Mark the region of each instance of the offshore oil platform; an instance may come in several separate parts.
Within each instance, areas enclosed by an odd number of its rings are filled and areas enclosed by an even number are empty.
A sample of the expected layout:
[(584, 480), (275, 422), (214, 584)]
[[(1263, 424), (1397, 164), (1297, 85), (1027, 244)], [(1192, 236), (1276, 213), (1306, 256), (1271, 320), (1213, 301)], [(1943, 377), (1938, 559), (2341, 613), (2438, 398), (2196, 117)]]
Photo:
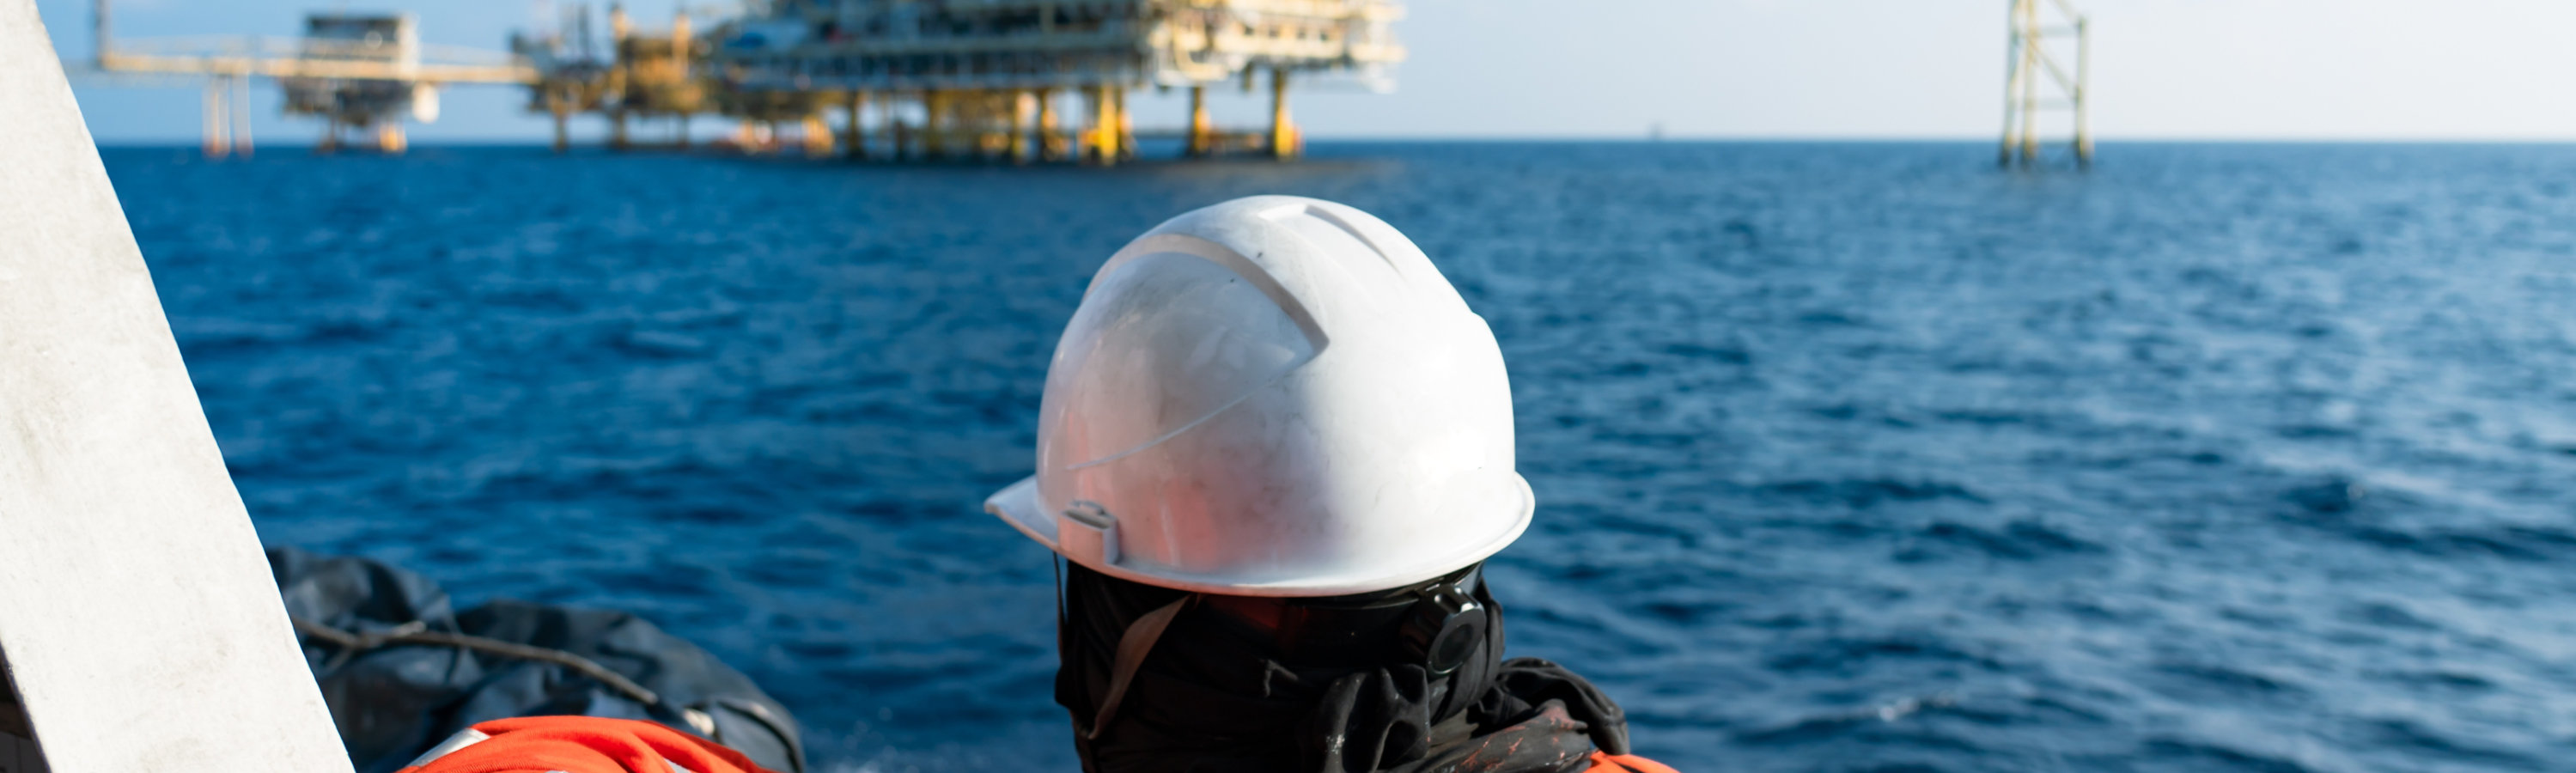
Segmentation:
[[(243, 104), (252, 77), (274, 78), (287, 92), (287, 112), (325, 120), (324, 151), (340, 148), (343, 130), (373, 134), (377, 150), (402, 152), (404, 120), (435, 120), (439, 90), (454, 85), (501, 84), (525, 87), (530, 111), (551, 117), (555, 149), (568, 150), (575, 115), (604, 117), (613, 149), (688, 145), (690, 119), (703, 115), (737, 124), (719, 144), (747, 151), (793, 150), (861, 159), (966, 159), (1116, 163), (1135, 157), (1138, 133), (1127, 99), (1137, 89), (1187, 89), (1191, 111), (1181, 129), (1166, 132), (1190, 158), (1244, 152), (1293, 159), (1304, 147), (1287, 100), (1292, 81), (1338, 80), (1385, 92), (1406, 52), (1391, 30), (1404, 11), (1393, 0), (767, 0), (702, 28), (683, 12), (659, 32), (641, 30), (619, 6), (608, 7), (603, 42), (587, 5), (568, 7), (556, 29), (514, 34), (505, 53), (424, 46), (409, 14), (312, 13), (301, 39), (246, 38), (122, 41), (112, 38), (108, 0), (96, 0), (96, 68), (100, 73), (206, 78), (206, 150), (211, 156), (250, 150)], [(1267, 76), (1268, 125), (1248, 130), (1221, 130), (1209, 118), (1210, 87), (1258, 91)], [(636, 128), (653, 123), (670, 127), (659, 141), (638, 140)]]
[(172, 81), (202, 81), (205, 89), (204, 149), (210, 157), (252, 150), (246, 106), (252, 78), (273, 78), (285, 92), (286, 113), (322, 118), (326, 128), (318, 149), (328, 152), (341, 146), (344, 130), (373, 135), (377, 149), (400, 153), (406, 145), (403, 118), (427, 121), (437, 118), (439, 88), (452, 84), (502, 84), (530, 82), (539, 76), (534, 69), (506, 54), (421, 44), (413, 17), (407, 14), (309, 14), (303, 36), (292, 38), (249, 36), (124, 40), (114, 38), (110, 1), (96, 0), (93, 6), (94, 72), (117, 79), (111, 83), (161, 84)]

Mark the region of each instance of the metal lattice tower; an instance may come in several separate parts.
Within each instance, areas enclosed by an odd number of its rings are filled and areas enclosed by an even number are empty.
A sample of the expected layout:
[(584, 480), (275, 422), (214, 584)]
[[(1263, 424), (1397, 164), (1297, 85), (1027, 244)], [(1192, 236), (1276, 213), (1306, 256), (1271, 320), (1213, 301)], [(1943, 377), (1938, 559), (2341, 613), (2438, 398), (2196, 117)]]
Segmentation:
[[(2086, 17), (2065, 0), (2010, 0), (2008, 56), (2004, 127), (1998, 165), (2029, 167), (2039, 162), (2038, 115), (2043, 109), (2063, 108), (2073, 112), (2073, 155), (2079, 166), (2089, 166), (2093, 156), (2093, 143), (2089, 128), (2089, 37)], [(2071, 72), (2050, 55), (2049, 40), (2072, 38), (2077, 62)], [(2043, 4), (2056, 9), (2054, 14), (2043, 13)], [(2054, 84), (2054, 89), (2043, 88), (2043, 81)]]

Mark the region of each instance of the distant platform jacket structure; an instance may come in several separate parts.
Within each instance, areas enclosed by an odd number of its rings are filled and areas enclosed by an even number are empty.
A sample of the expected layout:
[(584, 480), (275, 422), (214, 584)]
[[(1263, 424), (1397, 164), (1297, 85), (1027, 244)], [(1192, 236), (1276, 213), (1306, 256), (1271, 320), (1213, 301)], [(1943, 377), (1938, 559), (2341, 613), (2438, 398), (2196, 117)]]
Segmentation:
[[(666, 36), (638, 32), (612, 9), (613, 56), (601, 59), (573, 49), (581, 34), (525, 38), (515, 47), (544, 74), (532, 88), (536, 101), (560, 120), (571, 111), (600, 112), (610, 116), (612, 144), (627, 145), (624, 123), (632, 115), (682, 120), (698, 111), (713, 112), (743, 122), (726, 143), (750, 150), (801, 146), (807, 153), (902, 159), (1079, 160), (1109, 165), (1134, 157), (1137, 133), (1127, 96), (1141, 88), (1188, 89), (1191, 114), (1175, 134), (1189, 157), (1248, 151), (1291, 159), (1304, 145), (1287, 103), (1291, 80), (1340, 79), (1381, 91), (1392, 88), (1392, 69), (1406, 53), (1391, 31), (1403, 8), (1385, 0), (778, 0), (697, 34), (684, 16)], [(1252, 93), (1267, 74), (1271, 120), (1260, 130), (1222, 131), (1209, 119), (1208, 88), (1236, 85)], [(836, 133), (825, 121), (836, 111), (842, 121)]]
[[(2009, 30), (2004, 128), (1998, 160), (2000, 166), (2028, 168), (2040, 163), (2039, 114), (2049, 108), (2067, 109), (2072, 113), (2072, 153), (2078, 167), (2090, 167), (2095, 150), (2089, 126), (2089, 22), (2068, 0), (2009, 0)], [(2077, 61), (2070, 69), (2049, 53), (2048, 41), (2072, 37)], [(2055, 14), (2044, 13), (2042, 5), (2054, 8)]]
[(372, 136), (376, 149), (397, 154), (407, 147), (404, 120), (435, 121), (441, 87), (457, 84), (515, 84), (535, 81), (537, 71), (506, 53), (421, 44), (413, 15), (329, 12), (308, 14), (301, 37), (215, 36), (131, 40), (114, 38), (110, 0), (94, 0), (93, 10), (94, 53), (85, 73), (115, 85), (160, 85), (172, 82), (204, 83), (204, 147), (210, 157), (252, 151), (247, 105), (251, 78), (274, 78), (285, 92), (285, 113), (323, 118), (326, 128), (317, 148), (326, 152), (341, 148), (344, 130)]

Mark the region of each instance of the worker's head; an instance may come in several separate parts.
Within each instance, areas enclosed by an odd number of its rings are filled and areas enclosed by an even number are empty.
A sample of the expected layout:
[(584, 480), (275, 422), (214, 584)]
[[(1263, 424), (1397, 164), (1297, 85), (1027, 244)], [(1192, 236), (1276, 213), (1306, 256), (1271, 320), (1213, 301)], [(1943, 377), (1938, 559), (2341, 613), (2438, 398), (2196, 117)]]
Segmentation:
[[(1387, 224), (1350, 207), (1306, 198), (1267, 196), (1234, 200), (1173, 218), (1121, 249), (1096, 273), (1051, 362), (1040, 412), (1036, 474), (993, 495), (986, 508), (1068, 561), (1059, 695), (1085, 736), (1086, 763), (1142, 750), (1204, 748), (1211, 729), (1277, 727), (1284, 718), (1310, 722), (1318, 705), (1368, 712), (1403, 706), (1430, 721), (1454, 714), (1490, 680), (1501, 643), (1499, 611), (1482, 587), (1481, 562), (1521, 535), (1534, 511), (1532, 492), (1514, 470), (1512, 409), (1504, 365), (1492, 334), (1418, 248)], [(1326, 695), (1353, 673), (1378, 674), (1380, 695)]]

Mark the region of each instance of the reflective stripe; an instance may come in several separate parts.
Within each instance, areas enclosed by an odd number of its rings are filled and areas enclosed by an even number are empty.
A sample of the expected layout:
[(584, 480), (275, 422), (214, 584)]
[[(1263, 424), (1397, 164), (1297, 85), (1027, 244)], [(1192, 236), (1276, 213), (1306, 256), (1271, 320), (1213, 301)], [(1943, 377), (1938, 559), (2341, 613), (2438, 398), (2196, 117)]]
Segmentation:
[[(421, 767), (449, 754), (493, 737), (470, 727), (454, 735), (407, 764), (406, 768)], [(695, 773), (678, 763), (665, 759), (664, 763), (672, 773)], [(546, 773), (568, 773), (567, 771), (553, 770)]]
[(453, 752), (491, 738), (490, 735), (469, 727), (455, 734), (410, 762), (404, 767), (420, 767)]
[[(486, 740), (493, 737), (470, 727), (454, 735), (407, 764), (406, 768), (421, 767), (456, 751)], [(672, 773), (693, 773), (695, 772), (675, 762), (665, 759), (664, 763)], [(567, 771), (553, 770), (545, 773), (568, 773)]]

